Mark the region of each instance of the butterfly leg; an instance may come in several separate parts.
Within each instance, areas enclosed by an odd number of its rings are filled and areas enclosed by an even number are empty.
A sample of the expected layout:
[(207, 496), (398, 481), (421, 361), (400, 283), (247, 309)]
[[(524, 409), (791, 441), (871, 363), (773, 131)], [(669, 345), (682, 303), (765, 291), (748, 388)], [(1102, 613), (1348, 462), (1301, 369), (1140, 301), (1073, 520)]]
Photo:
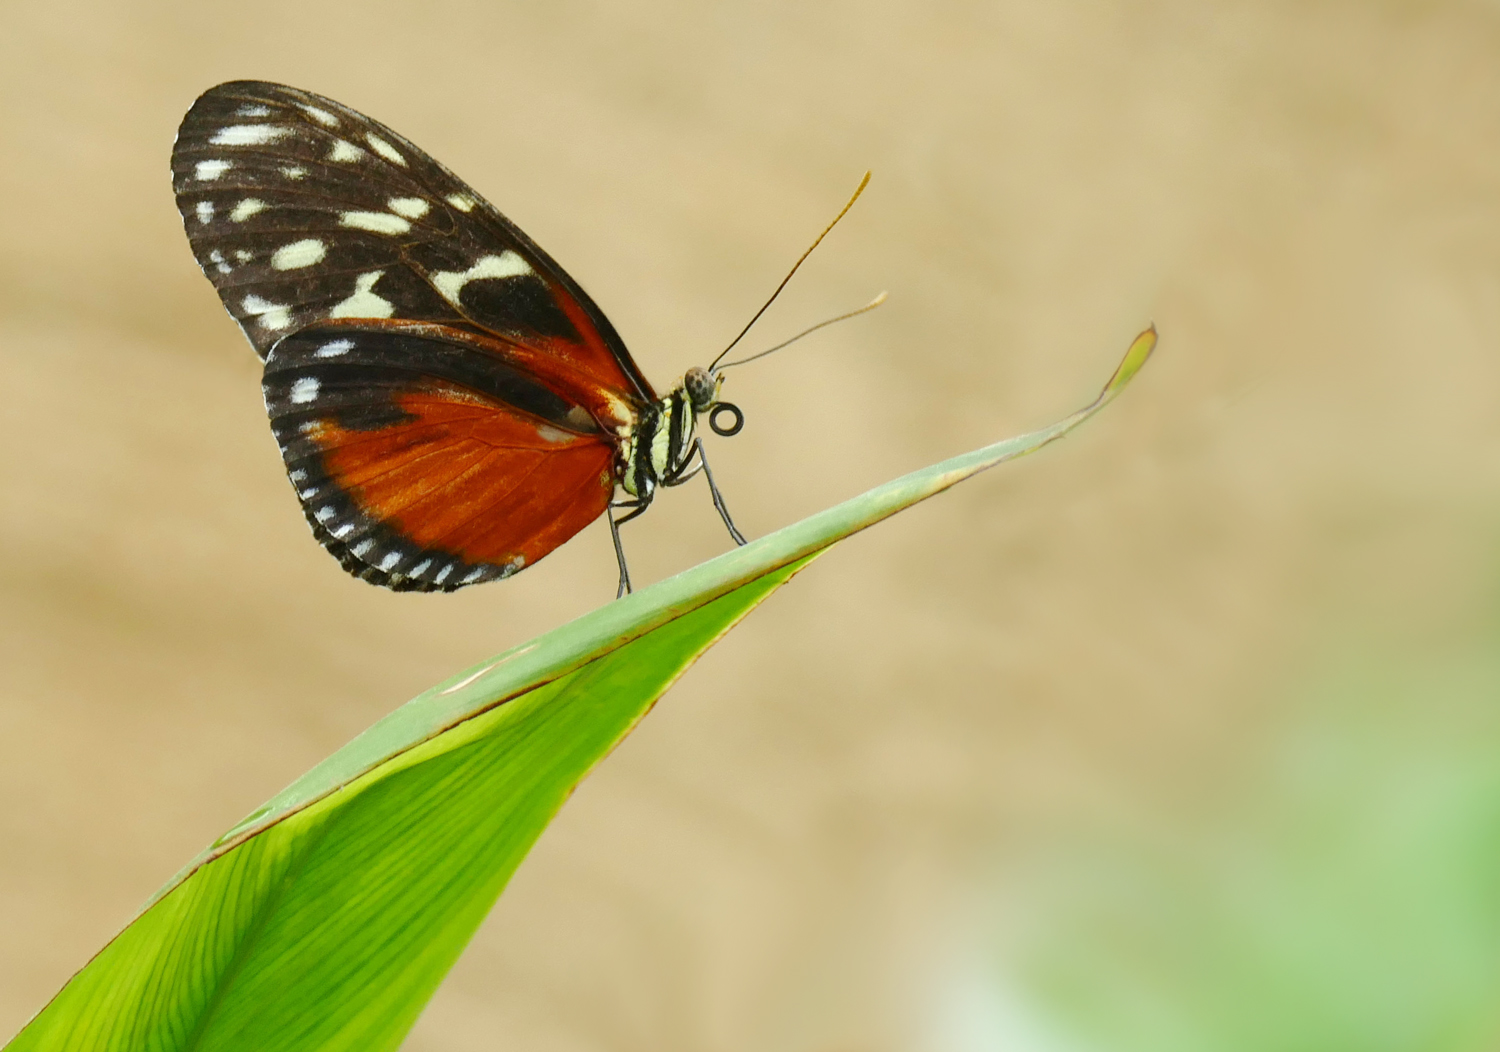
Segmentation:
[[(703, 465), (700, 459), (699, 464), (689, 471), (682, 471), (663, 480), (662, 485), (669, 487), (673, 487), (681, 485), (694, 477), (703, 470)], [(689, 450), (688, 458), (689, 460), (698, 449), (696, 445)]]
[(616, 599), (621, 598), (632, 590), (627, 565), (619, 532), (619, 524), (613, 516), (613, 504), (606, 512), (610, 527), (615, 552), (619, 569), (619, 581)]
[(736, 544), (742, 546), (748, 542), (734, 524), (712, 474), (704, 450), (701, 439), (695, 439), (695, 444), (700, 466), (707, 480), (715, 507)]
[[(645, 500), (635, 500), (611, 503), (606, 510), (620, 573), (617, 600), (632, 591), (627, 564), (619, 532), (619, 526), (642, 514), (647, 508), (650, 502)], [(619, 519), (615, 518), (613, 512), (617, 507), (634, 509)]]

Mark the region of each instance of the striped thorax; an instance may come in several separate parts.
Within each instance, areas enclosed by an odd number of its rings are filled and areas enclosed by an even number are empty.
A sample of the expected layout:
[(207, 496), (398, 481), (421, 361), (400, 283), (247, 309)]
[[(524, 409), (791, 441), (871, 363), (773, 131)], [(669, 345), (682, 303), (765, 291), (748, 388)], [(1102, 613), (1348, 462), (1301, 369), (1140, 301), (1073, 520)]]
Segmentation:
[(683, 471), (690, 452), (695, 429), (695, 411), (684, 388), (680, 386), (666, 397), (642, 410), (631, 433), (622, 444), (620, 451), (619, 475), (622, 487), (630, 496), (649, 501), (658, 485)]

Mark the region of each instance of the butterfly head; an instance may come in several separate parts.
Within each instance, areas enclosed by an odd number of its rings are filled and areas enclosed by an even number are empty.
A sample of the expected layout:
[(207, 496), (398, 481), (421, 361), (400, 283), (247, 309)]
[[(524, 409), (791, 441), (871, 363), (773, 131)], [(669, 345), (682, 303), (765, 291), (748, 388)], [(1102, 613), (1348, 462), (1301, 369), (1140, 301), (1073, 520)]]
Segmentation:
[[(724, 379), (722, 371), (694, 366), (687, 371), (683, 379), (683, 386), (695, 415), (708, 413), (711, 430), (722, 436), (736, 435), (743, 426), (743, 415), (737, 406), (720, 400), (718, 395)], [(724, 415), (730, 416), (732, 422), (727, 425), (720, 424), (720, 417)]]

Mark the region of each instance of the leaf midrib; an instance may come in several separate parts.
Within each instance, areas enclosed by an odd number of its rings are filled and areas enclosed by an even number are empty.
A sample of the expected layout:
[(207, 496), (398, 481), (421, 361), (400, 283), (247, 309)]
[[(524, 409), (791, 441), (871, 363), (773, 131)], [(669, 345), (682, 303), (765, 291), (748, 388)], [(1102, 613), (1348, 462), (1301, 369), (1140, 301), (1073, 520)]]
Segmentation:
[(288, 867), (268, 896), (263, 907), (238, 944), (227, 967), (222, 971), (214, 989), (200, 1014), (200, 1018), (181, 1046), (182, 1052), (194, 1052), (199, 1049), (213, 1018), (223, 1005), (251, 956), (251, 951), (265, 932), (270, 920), (313, 857), (318, 846), (343, 819), (343, 812), (335, 812), (324, 821), (316, 832), (308, 834), (299, 847), (300, 857)]

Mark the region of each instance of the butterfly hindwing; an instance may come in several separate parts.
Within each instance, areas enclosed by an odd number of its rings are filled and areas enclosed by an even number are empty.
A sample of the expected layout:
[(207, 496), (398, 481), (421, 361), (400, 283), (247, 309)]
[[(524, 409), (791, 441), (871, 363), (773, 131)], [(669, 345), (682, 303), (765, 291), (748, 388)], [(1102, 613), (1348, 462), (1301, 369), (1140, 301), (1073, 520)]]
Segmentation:
[(588, 415), (521, 371), (493, 367), (484, 348), (433, 326), (420, 336), (403, 327), (338, 322), (303, 329), (277, 343), (265, 369), (264, 394), (273, 429), (305, 513), (318, 539), (357, 577), (400, 590), (445, 590), (505, 577), (543, 557), (604, 512), (614, 490), (613, 445)]
[(449, 170), (386, 126), (323, 96), (276, 84), (242, 81), (218, 85), (199, 98), (183, 120), (173, 154), (174, 190), (196, 258), (262, 359), (283, 336), (330, 319), (385, 319), (441, 322), (475, 328), (549, 353), (595, 384), (644, 403), (656, 397), (611, 325), (582, 289), (537, 245)]

